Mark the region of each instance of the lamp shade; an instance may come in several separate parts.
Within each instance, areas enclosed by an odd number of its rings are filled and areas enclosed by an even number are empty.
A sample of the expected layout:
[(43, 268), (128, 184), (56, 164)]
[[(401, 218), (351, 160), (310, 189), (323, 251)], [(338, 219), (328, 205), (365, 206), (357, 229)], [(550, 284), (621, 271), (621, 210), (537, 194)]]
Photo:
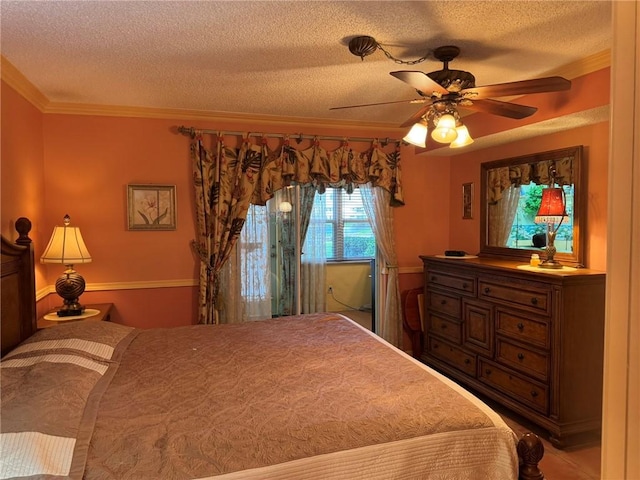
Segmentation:
[(92, 258), (86, 246), (79, 228), (69, 226), (69, 220), (67, 215), (64, 226), (55, 226), (50, 241), (40, 259), (42, 263), (56, 263), (68, 265), (73, 265), (83, 263), (90, 263)]
[(471, 137), (466, 126), (462, 125), (456, 128), (457, 132), (457, 138), (449, 144), (450, 148), (460, 148), (471, 144), (475, 141)]
[(555, 187), (551, 187), (542, 190), (542, 197), (540, 206), (534, 221), (537, 223), (556, 223), (561, 221), (567, 214), (565, 209), (564, 192), (562, 188)]
[(279, 204), (278, 208), (280, 212), (287, 213), (292, 211), (292, 205), (291, 203), (287, 201), (284, 201)]
[(440, 117), (437, 123), (436, 127), (432, 132), (432, 138), (436, 141), (440, 143), (449, 143), (453, 141), (457, 138), (458, 134), (456, 127), (456, 121), (452, 114), (445, 114)]
[(426, 147), (426, 139), (428, 131), (427, 125), (422, 121), (421, 121), (414, 124), (403, 140), (413, 145), (424, 148)]

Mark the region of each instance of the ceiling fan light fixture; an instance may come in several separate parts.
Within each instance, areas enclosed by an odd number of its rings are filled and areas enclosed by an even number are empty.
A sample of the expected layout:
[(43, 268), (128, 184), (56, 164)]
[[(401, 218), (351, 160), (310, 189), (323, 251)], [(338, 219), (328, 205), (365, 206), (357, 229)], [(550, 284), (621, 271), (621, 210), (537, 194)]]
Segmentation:
[(472, 144), (474, 141), (470, 135), (466, 126), (462, 125), (456, 128), (458, 134), (456, 139), (449, 144), (450, 148), (460, 148)]
[(403, 140), (411, 144), (422, 148), (426, 148), (426, 142), (428, 131), (427, 123), (422, 120), (413, 125)]
[(448, 113), (443, 115), (438, 119), (436, 127), (432, 132), (432, 138), (436, 141), (440, 143), (449, 143), (457, 139), (458, 133), (456, 129), (456, 121), (453, 115)]

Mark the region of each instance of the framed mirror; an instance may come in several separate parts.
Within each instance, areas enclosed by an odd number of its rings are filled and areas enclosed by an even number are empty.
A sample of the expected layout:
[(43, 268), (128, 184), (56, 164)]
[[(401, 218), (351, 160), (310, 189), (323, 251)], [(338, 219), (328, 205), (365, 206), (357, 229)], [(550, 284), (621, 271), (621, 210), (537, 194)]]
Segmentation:
[(585, 169), (583, 164), (582, 145), (562, 149), (481, 163), (481, 242), (480, 255), (528, 262), (533, 253), (539, 253), (541, 258), (546, 258), (546, 247), (548, 240), (547, 223), (535, 223), (544, 219), (536, 218), (544, 188), (557, 186), (563, 188), (566, 214), (558, 228), (554, 243), (556, 248), (555, 258), (564, 265), (578, 267), (584, 266), (584, 227), (587, 221), (584, 216), (586, 201), (586, 186), (583, 176)]

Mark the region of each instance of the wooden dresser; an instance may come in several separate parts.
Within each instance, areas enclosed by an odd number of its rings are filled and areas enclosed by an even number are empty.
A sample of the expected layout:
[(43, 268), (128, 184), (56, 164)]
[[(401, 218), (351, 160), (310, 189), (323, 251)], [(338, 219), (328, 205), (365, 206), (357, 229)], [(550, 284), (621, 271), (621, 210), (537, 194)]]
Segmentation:
[(601, 425), (604, 325), (605, 273), (583, 269), (564, 271), (536, 271), (524, 263), (485, 258), (463, 259), (442, 258), (438, 256), (422, 256), (425, 278), (425, 347), (421, 360), (460, 383), (494, 400), (547, 430), (554, 445), (560, 448), (576, 443), (590, 433), (597, 432)]

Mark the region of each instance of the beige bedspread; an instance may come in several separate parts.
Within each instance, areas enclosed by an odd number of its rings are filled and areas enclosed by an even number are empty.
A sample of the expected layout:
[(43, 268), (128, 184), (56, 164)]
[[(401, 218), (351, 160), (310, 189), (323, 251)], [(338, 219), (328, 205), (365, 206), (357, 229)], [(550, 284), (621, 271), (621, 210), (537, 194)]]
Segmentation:
[[(422, 449), (421, 438), (425, 445), (441, 445), (434, 452), (453, 452), (457, 457), (446, 459), (441, 453), (420, 455), (431, 462), (424, 471), (442, 471), (442, 478), (474, 478), (473, 473), (485, 472), (493, 478), (515, 478), (517, 467), (514, 435), (492, 412), (472, 397), (344, 317), (325, 313), (235, 325), (201, 326), (133, 331), (126, 338), (130, 344), (113, 363), (118, 364), (105, 389), (98, 392), (99, 402), (89, 402), (78, 431), (92, 430), (83, 479), (95, 480), (129, 478), (144, 479), (195, 479), (227, 474), (235, 478), (277, 478), (359, 478), (356, 473), (345, 477), (343, 472), (356, 467), (343, 466), (346, 452), (361, 459), (354, 465), (365, 465), (392, 454), (403, 458), (388, 461), (403, 464), (413, 461), (401, 455)], [(477, 442), (476, 449), (465, 454), (453, 444), (457, 438), (468, 448)], [(375, 478), (427, 478), (427, 474), (408, 477), (395, 467), (398, 476), (379, 476)], [(372, 458), (361, 457), (371, 449)]]

